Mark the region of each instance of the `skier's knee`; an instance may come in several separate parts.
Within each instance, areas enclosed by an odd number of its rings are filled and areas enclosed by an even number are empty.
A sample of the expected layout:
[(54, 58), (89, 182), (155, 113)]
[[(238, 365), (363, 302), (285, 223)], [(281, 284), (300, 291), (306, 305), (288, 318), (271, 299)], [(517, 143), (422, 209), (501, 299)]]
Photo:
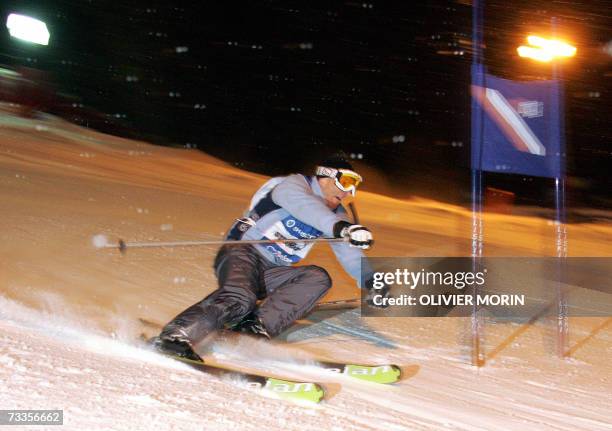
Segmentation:
[(323, 293), (327, 292), (332, 286), (332, 280), (328, 272), (323, 268), (315, 265), (307, 266), (308, 276), (309, 280)]

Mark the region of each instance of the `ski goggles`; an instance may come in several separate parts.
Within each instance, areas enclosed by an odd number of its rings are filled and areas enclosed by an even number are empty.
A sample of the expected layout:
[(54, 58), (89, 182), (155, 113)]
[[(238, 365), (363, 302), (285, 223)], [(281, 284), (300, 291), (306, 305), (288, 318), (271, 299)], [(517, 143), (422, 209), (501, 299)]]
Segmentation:
[(332, 178), (335, 180), (335, 184), (341, 191), (350, 192), (355, 197), (356, 189), (363, 180), (361, 176), (352, 170), (346, 169), (338, 169), (321, 166), (318, 166), (316, 170), (316, 175)]

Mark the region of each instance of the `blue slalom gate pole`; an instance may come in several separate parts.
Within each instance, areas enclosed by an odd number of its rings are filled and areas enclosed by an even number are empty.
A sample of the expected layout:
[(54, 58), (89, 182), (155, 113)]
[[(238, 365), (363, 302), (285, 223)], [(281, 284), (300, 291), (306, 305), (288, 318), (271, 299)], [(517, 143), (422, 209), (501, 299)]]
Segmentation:
[[(563, 102), (564, 96), (562, 79), (560, 67), (556, 61), (553, 65), (553, 80), (557, 82), (558, 90), (555, 94), (557, 98), (556, 103), (559, 114), (559, 126), (551, 131), (553, 137), (558, 143), (559, 152), (558, 156), (559, 164), (559, 173), (555, 180), (555, 225), (556, 255), (558, 260), (557, 271), (558, 280), (557, 289), (556, 344), (557, 355), (562, 358), (566, 356), (568, 351), (569, 335), (568, 307), (564, 284), (564, 275), (565, 259), (568, 253), (567, 246), (565, 181), (566, 169), (566, 149), (564, 131), (564, 106)], [(557, 19), (553, 17), (551, 22), (553, 37), (557, 32)]]
[[(471, 176), (472, 224), (471, 246), (472, 270), (477, 273), (483, 251), (483, 232), (482, 209), (483, 200), (482, 183), (482, 169), (483, 110), (472, 94), (471, 142), (473, 155), (477, 151), (476, 158), (472, 157)], [(473, 32), (472, 36), (473, 56), (471, 78), (471, 88), (484, 89), (484, 67), (482, 63), (483, 25), (484, 1), (474, 0), (472, 14), (473, 24), (472, 22)], [(484, 327), (483, 321), (477, 306), (478, 287), (474, 285), (472, 290), (473, 300), (470, 326), (471, 352), (471, 363), (475, 366), (483, 366), (485, 362), (482, 342)], [(477, 166), (474, 165), (474, 159), (478, 160)]]

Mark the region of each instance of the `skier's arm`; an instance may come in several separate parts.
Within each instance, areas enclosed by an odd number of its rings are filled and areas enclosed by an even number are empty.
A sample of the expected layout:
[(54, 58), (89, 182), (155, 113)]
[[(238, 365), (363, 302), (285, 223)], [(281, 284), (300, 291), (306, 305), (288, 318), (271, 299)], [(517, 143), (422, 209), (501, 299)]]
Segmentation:
[[(365, 256), (361, 248), (351, 247), (349, 243), (346, 242), (342, 243), (329, 243), (336, 257), (347, 273), (353, 277), (360, 288), (365, 288), (366, 286), (361, 286), (361, 270), (362, 264), (365, 265), (363, 269), (364, 279), (366, 281), (372, 277), (373, 271), (366, 258), (362, 260)], [(342, 207), (338, 212), (338, 215), (342, 221), (348, 222), (348, 216)]]
[(346, 272), (354, 278), (357, 284), (361, 288), (367, 287), (361, 285), (361, 268), (362, 264), (365, 265), (363, 269), (364, 273), (364, 280), (366, 281), (370, 279), (373, 272), (366, 258), (362, 262), (362, 258), (366, 257), (360, 248), (350, 247), (348, 243), (330, 243), (330, 245), (336, 256), (336, 257)]
[(289, 176), (274, 188), (272, 192), (272, 200), (296, 218), (314, 227), (324, 233), (325, 236), (332, 237), (334, 225), (343, 219), (328, 208), (321, 197), (315, 195), (304, 177), (298, 174)]

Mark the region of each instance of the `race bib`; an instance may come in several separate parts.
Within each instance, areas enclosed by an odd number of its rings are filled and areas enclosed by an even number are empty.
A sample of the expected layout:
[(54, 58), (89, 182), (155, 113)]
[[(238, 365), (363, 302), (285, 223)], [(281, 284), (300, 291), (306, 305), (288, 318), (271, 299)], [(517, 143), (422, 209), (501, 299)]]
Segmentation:
[(299, 220), (292, 216), (288, 216), (283, 219), (278, 221), (265, 231), (263, 239), (281, 239), (296, 240), (279, 243), (267, 244), (265, 249), (281, 260), (288, 263), (295, 263), (305, 257), (314, 243), (308, 243), (300, 242), (301, 239), (313, 239), (321, 236), (322, 232), (315, 228)]

